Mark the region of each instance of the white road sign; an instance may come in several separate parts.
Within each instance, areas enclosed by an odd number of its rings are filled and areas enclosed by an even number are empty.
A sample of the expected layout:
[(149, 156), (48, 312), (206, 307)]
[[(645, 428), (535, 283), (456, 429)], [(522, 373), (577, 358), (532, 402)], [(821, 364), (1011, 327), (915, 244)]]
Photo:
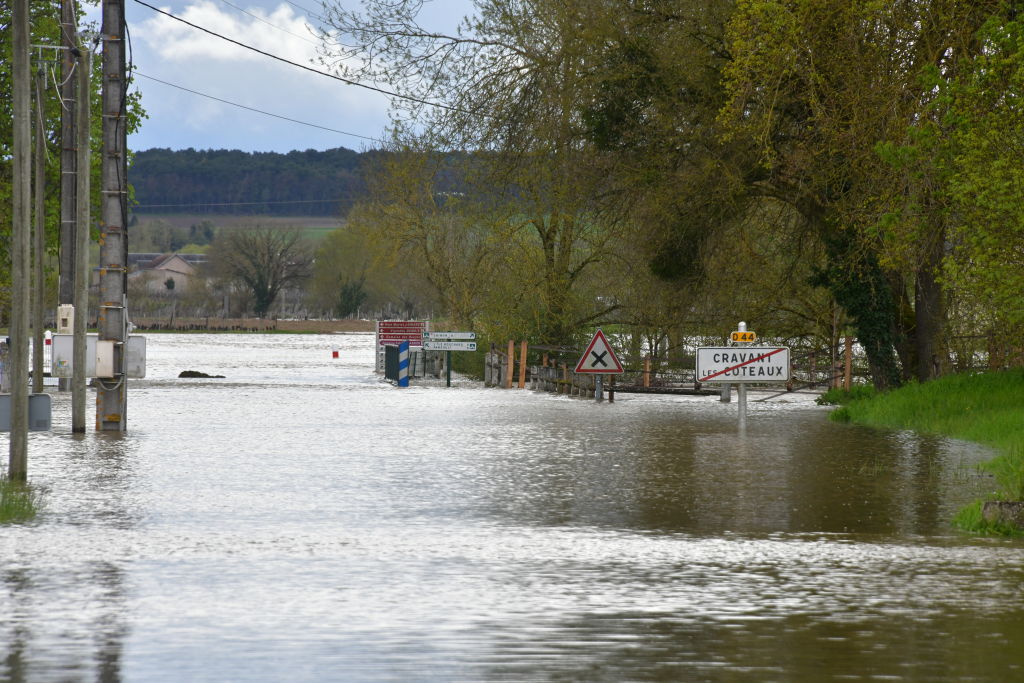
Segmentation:
[(478, 344), (474, 341), (437, 341), (429, 340), (423, 342), (423, 350), (446, 351), (475, 351)]
[(696, 364), (696, 381), (703, 383), (762, 383), (785, 382), (790, 379), (790, 355), (788, 347), (736, 347), (698, 348)]
[(476, 340), (476, 333), (467, 331), (460, 332), (458, 331), (446, 331), (442, 332), (434, 331), (423, 333), (423, 339), (432, 341), (447, 340)]

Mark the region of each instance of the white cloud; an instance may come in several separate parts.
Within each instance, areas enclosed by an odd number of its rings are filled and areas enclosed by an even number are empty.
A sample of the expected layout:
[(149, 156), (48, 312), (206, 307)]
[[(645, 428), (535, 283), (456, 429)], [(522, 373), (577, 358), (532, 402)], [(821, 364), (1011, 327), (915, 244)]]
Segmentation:
[[(381, 137), (387, 123), (387, 98), (252, 52), (165, 16), (134, 5), (139, 21), (129, 21), (133, 48), (133, 62), (139, 73), (208, 95), (280, 116), (370, 137)], [(129, 143), (135, 149), (154, 147), (238, 148), (248, 150), (273, 151), (344, 146), (357, 149), (373, 144), (368, 141), (277, 119), (189, 93), (140, 77), (135, 81), (143, 96), (142, 102), (150, 117)], [(199, 26), (293, 62), (319, 70), (323, 68), (311, 63), (317, 47), (306, 18), (284, 4), (269, 8), (242, 6), (250, 15), (203, 0), (180, 7), (165, 10)]]
[[(176, 86), (288, 118), (369, 137), (383, 137), (388, 121), (388, 100), (384, 95), (346, 84), (264, 56), (160, 14), (135, 2), (126, 4), (133, 64), (140, 74), (172, 83)], [(133, 86), (142, 92), (142, 105), (150, 116), (128, 142), (131, 148), (235, 148), (250, 151), (289, 151), (295, 149), (322, 149), (343, 146), (359, 150), (376, 144), (367, 140), (310, 127), (245, 110), (140, 77)], [(320, 71), (325, 69), (314, 60), (318, 52), (311, 19), (281, 0), (229, 0), (244, 12), (227, 5), (228, 0), (163, 0), (162, 9), (196, 25), (290, 61)], [(471, 6), (470, 0), (445, 0), (424, 6), (431, 24), (455, 23)], [(319, 3), (296, 0), (298, 4), (318, 11)], [(91, 12), (89, 18), (98, 18), (98, 12)], [(348, 3), (354, 0), (333, 0)]]
[[(291, 61), (306, 64), (316, 55), (316, 41), (311, 26), (304, 17), (297, 16), (290, 6), (281, 5), (269, 12), (260, 7), (244, 8), (248, 15), (227, 7), (222, 10), (220, 6), (205, 0), (201, 0), (174, 14), (187, 21), (215, 33)], [(196, 59), (261, 62), (266, 57), (161, 14), (155, 14), (135, 29), (134, 37), (145, 42), (155, 55), (172, 62), (182, 62)]]

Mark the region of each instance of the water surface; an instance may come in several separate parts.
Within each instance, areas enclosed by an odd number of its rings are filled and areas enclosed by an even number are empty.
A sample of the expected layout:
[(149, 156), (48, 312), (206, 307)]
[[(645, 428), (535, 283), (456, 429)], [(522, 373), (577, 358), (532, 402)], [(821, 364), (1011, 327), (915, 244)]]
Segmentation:
[[(485, 389), (467, 380), (397, 389), (373, 375), (372, 335), (149, 335), (148, 378), (130, 383), (127, 434), (70, 434), (70, 396), (54, 394), (54, 431), (30, 436), (30, 479), (44, 491), (45, 508), (32, 524), (0, 527), (0, 681), (425, 680), (1024, 680), (1024, 544), (960, 536), (948, 526), (954, 511), (992, 485), (971, 467), (992, 453), (964, 442), (831, 424), (824, 410), (798, 394), (751, 405), (745, 434), (736, 429), (736, 407), (707, 397), (619, 396), (613, 405), (517, 390)], [(225, 379), (177, 379), (184, 368), (225, 375)]]

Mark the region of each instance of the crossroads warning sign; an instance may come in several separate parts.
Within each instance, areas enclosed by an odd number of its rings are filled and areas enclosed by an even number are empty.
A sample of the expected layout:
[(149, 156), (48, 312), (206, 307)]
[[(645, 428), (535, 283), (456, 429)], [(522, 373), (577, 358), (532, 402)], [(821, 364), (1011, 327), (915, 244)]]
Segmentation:
[(594, 336), (575, 368), (575, 373), (610, 374), (619, 374), (625, 371), (600, 328)]

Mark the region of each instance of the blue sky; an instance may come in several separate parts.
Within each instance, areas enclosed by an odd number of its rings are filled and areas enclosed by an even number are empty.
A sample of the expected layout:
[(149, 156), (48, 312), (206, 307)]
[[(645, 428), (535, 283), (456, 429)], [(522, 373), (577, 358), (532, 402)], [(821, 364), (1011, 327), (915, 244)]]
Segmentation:
[[(142, 92), (143, 105), (149, 115), (140, 132), (130, 137), (129, 146), (136, 151), (157, 147), (281, 152), (339, 147), (361, 150), (377, 146), (370, 138), (380, 138), (388, 122), (387, 97), (298, 69), (231, 44), (162, 15), (132, 0), (125, 0), (132, 60), (138, 75), (133, 87)], [(320, 0), (145, 0), (147, 3), (223, 35), (297, 63), (323, 68), (310, 62), (316, 56), (316, 41), (311, 32), (322, 9)], [(425, 21), (432, 27), (453, 30), (461, 17), (472, 11), (472, 0), (434, 0), (425, 4)], [(345, 134), (306, 126), (250, 111), (186, 91), (182, 88), (284, 117), (352, 134)], [(99, 8), (91, 8), (86, 19), (98, 20)], [(337, 0), (355, 8), (359, 0)]]

